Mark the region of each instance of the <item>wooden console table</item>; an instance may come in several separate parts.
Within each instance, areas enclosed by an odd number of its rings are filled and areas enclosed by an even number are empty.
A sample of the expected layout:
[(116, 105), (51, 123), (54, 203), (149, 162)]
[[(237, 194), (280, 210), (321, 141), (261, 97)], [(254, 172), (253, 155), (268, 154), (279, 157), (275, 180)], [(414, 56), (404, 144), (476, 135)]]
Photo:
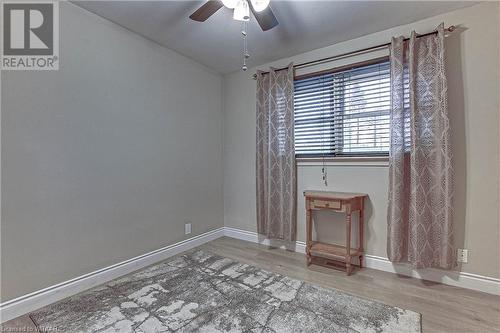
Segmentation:
[[(333, 265), (345, 269), (347, 275), (351, 274), (353, 265), (351, 261), (352, 257), (359, 257), (359, 267), (362, 267), (364, 236), (364, 200), (367, 194), (357, 193), (318, 191), (304, 191), (306, 206), (306, 233), (307, 237), (306, 242), (307, 264), (316, 263), (323, 265)], [(312, 240), (312, 214), (313, 210), (327, 210), (346, 213), (346, 245), (344, 246), (323, 243)], [(351, 248), (351, 214), (359, 210), (359, 241), (357, 249)]]

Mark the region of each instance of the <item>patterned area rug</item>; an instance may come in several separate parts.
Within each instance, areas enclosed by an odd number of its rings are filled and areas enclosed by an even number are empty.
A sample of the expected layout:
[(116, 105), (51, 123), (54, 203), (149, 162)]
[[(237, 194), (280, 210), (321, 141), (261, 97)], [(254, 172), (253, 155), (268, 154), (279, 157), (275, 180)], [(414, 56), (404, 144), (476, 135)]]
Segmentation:
[(244, 264), (203, 251), (189, 253), (147, 268), (43, 308), (30, 315), (41, 331), (52, 332), (256, 332), (421, 332), (420, 314), (357, 297), (335, 290), (323, 288)]

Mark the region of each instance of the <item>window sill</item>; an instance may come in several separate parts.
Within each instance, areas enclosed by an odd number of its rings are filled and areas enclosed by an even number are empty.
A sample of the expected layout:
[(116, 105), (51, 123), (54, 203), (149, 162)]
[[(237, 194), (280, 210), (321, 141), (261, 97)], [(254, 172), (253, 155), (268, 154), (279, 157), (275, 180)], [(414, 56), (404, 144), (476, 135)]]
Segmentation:
[(298, 167), (307, 166), (321, 166), (324, 164), (328, 166), (359, 166), (382, 167), (388, 167), (389, 163), (389, 156), (372, 156), (370, 157), (334, 157), (316, 158), (318, 157), (310, 158), (304, 157), (296, 159), (296, 163)]

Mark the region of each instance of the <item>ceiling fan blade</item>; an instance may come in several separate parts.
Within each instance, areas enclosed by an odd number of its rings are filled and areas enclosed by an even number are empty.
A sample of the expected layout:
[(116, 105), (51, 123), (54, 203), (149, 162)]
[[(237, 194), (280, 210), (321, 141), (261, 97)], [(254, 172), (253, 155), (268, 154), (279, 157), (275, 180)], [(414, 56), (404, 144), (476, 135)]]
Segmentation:
[(191, 19), (195, 21), (202, 22), (206, 21), (207, 19), (221, 8), (223, 7), (223, 5), (222, 1), (218, 0), (209, 0), (204, 4), (197, 10), (192, 14), (188, 17)]
[(270, 6), (269, 6), (264, 10), (260, 12), (256, 12), (251, 3), (251, 1), (248, 1), (251, 10), (258, 23), (264, 32), (265, 31), (270, 30), (279, 24)]

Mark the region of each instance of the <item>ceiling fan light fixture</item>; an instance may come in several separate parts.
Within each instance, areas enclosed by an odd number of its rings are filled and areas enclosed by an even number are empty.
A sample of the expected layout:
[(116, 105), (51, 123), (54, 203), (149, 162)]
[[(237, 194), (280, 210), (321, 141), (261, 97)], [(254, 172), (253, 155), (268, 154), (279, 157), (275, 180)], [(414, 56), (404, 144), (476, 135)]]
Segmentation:
[(249, 6), (247, 0), (239, 0), (234, 10), (233, 18), (234, 20), (243, 21), (249, 21), (250, 16), (249, 15)]
[(266, 9), (268, 6), (270, 2), (270, 0), (251, 0), (252, 5), (254, 9), (256, 12), (260, 12)]
[(236, 6), (238, 2), (238, 0), (222, 0), (223, 5), (228, 8), (230, 9), (234, 9)]

